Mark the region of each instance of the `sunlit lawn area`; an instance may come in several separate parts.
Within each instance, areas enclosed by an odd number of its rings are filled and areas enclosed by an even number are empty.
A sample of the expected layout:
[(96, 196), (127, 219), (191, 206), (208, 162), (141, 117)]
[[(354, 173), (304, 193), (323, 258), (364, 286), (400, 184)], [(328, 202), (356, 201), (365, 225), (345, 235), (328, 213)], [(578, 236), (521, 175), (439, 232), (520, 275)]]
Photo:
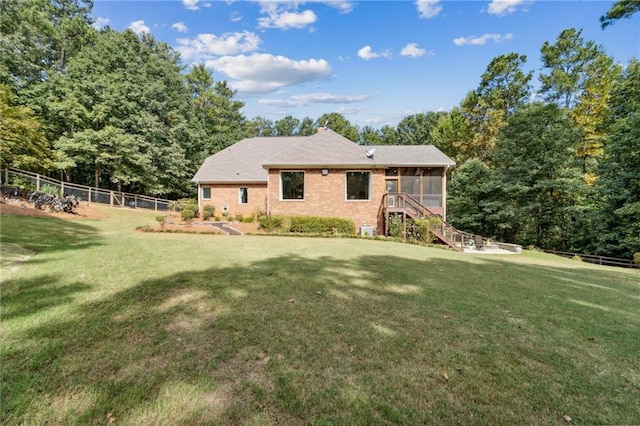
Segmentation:
[[(600, 267), (533, 252), (507, 256), (459, 254), (442, 249), (366, 240), (139, 233), (134, 227), (154, 224), (154, 213), (105, 209), (108, 218), (69, 220), (2, 215), (1, 224), (3, 262), (1, 296), (1, 424), (104, 424), (114, 421), (118, 424), (487, 424), (640, 424), (640, 272)], [(22, 265), (8, 260), (26, 258)]]

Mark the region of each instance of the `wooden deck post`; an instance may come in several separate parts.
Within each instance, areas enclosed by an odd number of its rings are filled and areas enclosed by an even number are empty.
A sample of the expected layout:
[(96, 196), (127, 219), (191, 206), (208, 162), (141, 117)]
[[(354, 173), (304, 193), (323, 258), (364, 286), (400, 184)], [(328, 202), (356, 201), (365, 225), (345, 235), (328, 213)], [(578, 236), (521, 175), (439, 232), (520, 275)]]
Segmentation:
[(407, 218), (406, 212), (403, 211), (403, 242), (406, 242), (407, 228), (406, 223), (407, 221), (406, 216)]

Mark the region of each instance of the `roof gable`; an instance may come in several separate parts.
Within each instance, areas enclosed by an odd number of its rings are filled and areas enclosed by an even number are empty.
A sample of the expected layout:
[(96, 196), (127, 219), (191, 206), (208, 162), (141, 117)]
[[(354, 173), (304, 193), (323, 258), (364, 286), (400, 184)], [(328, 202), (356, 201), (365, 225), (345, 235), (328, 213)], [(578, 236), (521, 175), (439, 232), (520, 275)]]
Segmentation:
[(268, 182), (268, 168), (311, 168), (330, 167), (379, 168), (391, 166), (436, 167), (445, 167), (454, 166), (455, 162), (448, 157), (437, 148), (431, 145), (401, 146), (366, 146), (358, 145), (330, 129), (324, 129), (311, 136), (293, 137), (257, 137), (244, 139), (207, 158), (191, 181), (202, 183), (241, 183)]

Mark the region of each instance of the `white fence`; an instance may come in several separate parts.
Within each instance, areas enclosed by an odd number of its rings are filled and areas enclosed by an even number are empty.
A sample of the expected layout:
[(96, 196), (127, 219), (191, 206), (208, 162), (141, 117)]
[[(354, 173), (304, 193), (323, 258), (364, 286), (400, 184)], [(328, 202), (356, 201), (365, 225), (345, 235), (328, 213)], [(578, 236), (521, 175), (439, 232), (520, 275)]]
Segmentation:
[(18, 186), (13, 183), (18, 179), (26, 182), (34, 190), (39, 192), (44, 185), (56, 188), (61, 194), (70, 195), (74, 195), (84, 201), (105, 204), (116, 207), (120, 207), (141, 208), (159, 211), (170, 210), (171, 200), (96, 188), (65, 182), (54, 179), (35, 173), (12, 168), (2, 170), (2, 186)]

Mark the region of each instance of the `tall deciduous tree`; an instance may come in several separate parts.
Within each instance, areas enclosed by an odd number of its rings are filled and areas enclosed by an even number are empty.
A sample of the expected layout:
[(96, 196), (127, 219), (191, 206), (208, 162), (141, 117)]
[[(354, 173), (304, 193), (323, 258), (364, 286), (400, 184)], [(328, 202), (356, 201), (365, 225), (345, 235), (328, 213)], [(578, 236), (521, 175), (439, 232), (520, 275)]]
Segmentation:
[(263, 137), (274, 136), (275, 131), (273, 122), (265, 117), (261, 116), (256, 116), (248, 122), (246, 126), (248, 135), (254, 137)]
[(301, 122), (298, 130), (296, 134), (298, 136), (309, 136), (313, 135), (316, 131), (317, 130), (315, 126), (314, 125), (314, 120), (309, 117), (304, 117)]
[(41, 125), (30, 108), (22, 106), (16, 104), (9, 85), (0, 83), (0, 164), (1, 168), (12, 167), (41, 171), (51, 168), (52, 164), (52, 152), (43, 132)]
[(554, 104), (533, 104), (523, 108), (511, 116), (506, 125), (501, 131), (495, 147), (496, 177), (503, 192), (502, 200), (506, 204), (505, 210), (510, 209), (509, 203), (514, 203), (515, 211), (512, 220), (516, 241), (525, 244), (534, 244), (539, 247), (554, 248), (569, 248), (571, 241), (570, 226), (583, 190), (582, 173), (574, 154), (581, 136), (580, 132), (566, 112), (559, 108)]
[(532, 72), (524, 72), (522, 68), (526, 62), (526, 56), (512, 53), (495, 57), (482, 75), (480, 84), (476, 90), (467, 94), (461, 105), (461, 110), (471, 131), (459, 134), (465, 138), (459, 143), (460, 147), (458, 152), (463, 159), (477, 157), (487, 161), (491, 160), (490, 155), (498, 133), (510, 115), (527, 103), (531, 94), (530, 81), (532, 77)]
[(189, 101), (190, 94), (181, 71), (178, 54), (165, 44), (155, 41), (151, 35), (138, 36), (131, 31), (119, 32), (104, 30), (97, 35), (95, 43), (89, 48), (85, 48), (69, 62), (66, 73), (56, 76), (47, 84), (48, 98), (44, 99), (43, 108), (49, 123), (56, 124), (54, 134), (58, 135), (55, 145), (63, 157), (60, 162), (79, 179), (89, 181), (101, 177), (103, 183), (111, 183), (126, 190), (160, 194), (183, 195), (190, 190), (189, 179), (197, 166), (196, 159), (187, 157), (189, 152), (196, 152), (202, 133)]
[(407, 116), (400, 121), (397, 126), (398, 138), (399, 143), (403, 145), (423, 145), (430, 144), (430, 135), (431, 131), (435, 126), (439, 117), (444, 113), (426, 112)]
[(583, 131), (583, 139), (577, 151), (577, 155), (581, 158), (587, 181), (591, 183), (593, 179), (593, 172), (596, 165), (596, 158), (602, 151), (602, 141), (608, 131), (607, 126), (611, 120), (612, 110), (609, 102), (614, 85), (620, 74), (621, 70), (620, 66), (616, 65), (611, 57), (603, 54), (597, 56), (594, 61), (587, 65), (585, 78), (582, 84), (582, 91), (577, 97), (575, 105), (571, 112), (573, 119)]
[(299, 126), (300, 126), (300, 120), (289, 115), (275, 122), (275, 131), (277, 136), (292, 136), (296, 134)]
[(360, 134), (358, 142), (364, 145), (380, 145), (382, 140), (382, 135), (380, 130), (376, 129), (371, 126), (365, 126), (360, 130)]
[(460, 164), (473, 157), (473, 144), (467, 143), (473, 139), (473, 135), (469, 124), (458, 107), (454, 107), (450, 112), (444, 115), (440, 116), (434, 128), (431, 130), (430, 137), (431, 142), (448, 156)]
[(19, 1), (2, 1), (2, 18), (0, 22), (0, 82), (22, 87), (48, 79), (54, 74), (64, 71), (69, 60), (90, 42), (95, 32), (91, 26), (92, 20), (90, 16), (94, 0), (23, 0)]
[(630, 62), (612, 93), (611, 102), (615, 120), (604, 143), (604, 151), (598, 171), (598, 198), (599, 212), (596, 222), (598, 244), (592, 249), (598, 253), (630, 258), (635, 253), (640, 251), (640, 108), (640, 62), (634, 59)]
[(341, 114), (333, 111), (332, 113), (324, 114), (316, 120), (316, 128), (326, 126), (337, 133), (354, 142), (358, 141), (359, 131), (357, 126), (353, 125)]
[(384, 145), (399, 145), (399, 136), (397, 130), (393, 127), (389, 125), (385, 125), (380, 129), (381, 135), (381, 139), (380, 143)]
[(478, 234), (488, 237), (495, 237), (495, 228), (491, 217), (493, 213), (492, 208), (493, 201), (492, 172), (490, 168), (480, 160), (473, 157), (457, 167), (449, 185), (447, 209), (447, 219), (456, 227), (471, 233)]

